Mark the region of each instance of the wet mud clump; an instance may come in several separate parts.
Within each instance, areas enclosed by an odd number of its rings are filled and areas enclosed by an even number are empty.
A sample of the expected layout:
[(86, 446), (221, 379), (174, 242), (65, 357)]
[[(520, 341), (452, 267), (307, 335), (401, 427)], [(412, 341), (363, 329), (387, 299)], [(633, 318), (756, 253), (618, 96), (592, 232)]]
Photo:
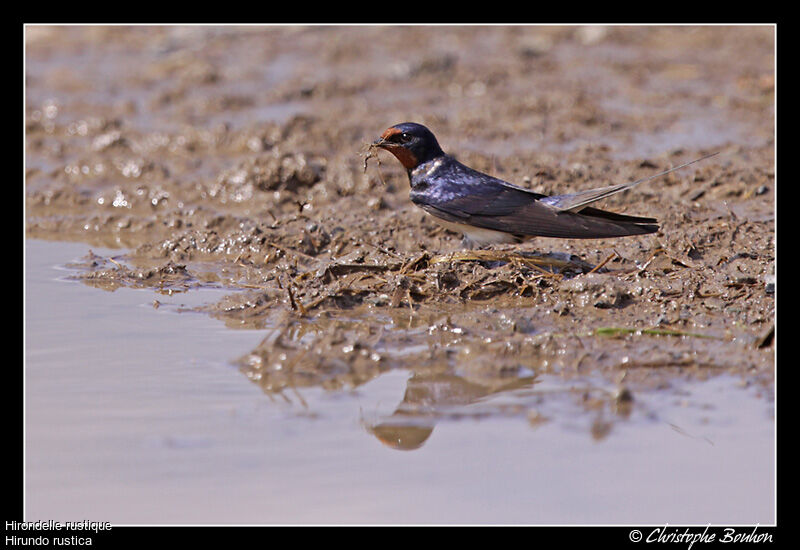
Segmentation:
[[(588, 27), (265, 27), (29, 27), (26, 31), (26, 237), (77, 241), (121, 251), (110, 258), (90, 253), (73, 266), (79, 280), (107, 291), (129, 285), (171, 294), (209, 285), (232, 290), (222, 301), (196, 308), (233, 328), (265, 330), (263, 343), (236, 361), (242, 373), (268, 393), (290, 395), (300, 387), (354, 388), (390, 369), (409, 369), (413, 381), (399, 417), (455, 414), (450, 404), (475, 402), (502, 391), (523, 391), (545, 373), (576, 381), (605, 380), (606, 390), (574, 395), (584, 408), (635, 406), (634, 393), (660, 388), (682, 378), (732, 373), (770, 393), (773, 379), (775, 286), (774, 51), (771, 27)], [(658, 218), (661, 230), (649, 236), (584, 241), (539, 238), (523, 245), (464, 251), (460, 235), (447, 231), (409, 202), (406, 171), (389, 155), (367, 149), (386, 127), (410, 119), (432, 128), (445, 151), (476, 169), (548, 195), (637, 180), (714, 151), (721, 154), (603, 201), (603, 209)], [(386, 444), (412, 447), (425, 439), (425, 424), (413, 423), (410, 433), (374, 426)], [(521, 411), (534, 424), (546, 416), (531, 407)], [(436, 398), (423, 395), (439, 384), (449, 389)]]

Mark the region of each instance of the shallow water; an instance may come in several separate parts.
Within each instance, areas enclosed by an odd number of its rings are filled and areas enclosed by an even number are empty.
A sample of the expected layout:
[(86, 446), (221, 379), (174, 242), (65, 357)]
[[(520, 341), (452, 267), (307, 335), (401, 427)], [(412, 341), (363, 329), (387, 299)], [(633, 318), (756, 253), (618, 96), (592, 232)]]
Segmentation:
[[(520, 383), (505, 391), (440, 402), (436, 415), (423, 416), (405, 435), (419, 440), (406, 452), (378, 442), (376, 427), (401, 417), (423, 374), (393, 369), (350, 391), (330, 391), (315, 387), (269, 396), (232, 365), (266, 336), (267, 330), (232, 330), (204, 314), (182, 310), (221, 298), (220, 290), (204, 289), (170, 295), (129, 288), (104, 293), (69, 279), (68, 263), (87, 254), (88, 245), (26, 240), (25, 335), (25, 519), (88, 520), (127, 524), (340, 524), (589, 524), (670, 523), (769, 524), (775, 521), (774, 403), (753, 386), (743, 387), (738, 378), (723, 375), (697, 382), (678, 381), (663, 389), (637, 394), (632, 414), (605, 427), (603, 419), (576, 406), (571, 396), (576, 382), (545, 374), (528, 383), (519, 372)], [(425, 390), (464, 395), (464, 381), (455, 376), (424, 384)], [(526, 412), (533, 399), (548, 421), (533, 423)], [(94, 249), (97, 254), (119, 253)]]

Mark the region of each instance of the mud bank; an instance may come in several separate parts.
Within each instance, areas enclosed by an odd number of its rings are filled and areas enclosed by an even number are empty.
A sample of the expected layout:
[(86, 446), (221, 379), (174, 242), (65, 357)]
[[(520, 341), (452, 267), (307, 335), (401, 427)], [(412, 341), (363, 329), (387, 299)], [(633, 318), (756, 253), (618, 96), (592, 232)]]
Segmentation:
[[(109, 291), (122, 286), (147, 286), (168, 294), (205, 286), (230, 288), (227, 299), (198, 308), (233, 328), (269, 329), (263, 343), (236, 361), (244, 375), (270, 394), (305, 386), (354, 388), (390, 369), (411, 369), (420, 381), (455, 377), (481, 397), (545, 373), (575, 380), (601, 377), (618, 390), (575, 395), (588, 410), (625, 408), (637, 392), (667, 387), (673, 379), (731, 373), (773, 395), (775, 291), (774, 32), (771, 27), (214, 27), (29, 27), (26, 31), (26, 208), (27, 238), (78, 241), (122, 250), (113, 258), (89, 254), (77, 266), (82, 282)], [(440, 227), (409, 202), (406, 174), (389, 154), (365, 166), (366, 145), (391, 124), (410, 119), (434, 130), (444, 149), (479, 170), (550, 195), (638, 179), (717, 150), (722, 154), (605, 201), (604, 209), (659, 218), (661, 231), (644, 237), (587, 241), (539, 239), (517, 248), (494, 248), (492, 257), (461, 254), (461, 237)], [(530, 260), (555, 257), (555, 265)]]

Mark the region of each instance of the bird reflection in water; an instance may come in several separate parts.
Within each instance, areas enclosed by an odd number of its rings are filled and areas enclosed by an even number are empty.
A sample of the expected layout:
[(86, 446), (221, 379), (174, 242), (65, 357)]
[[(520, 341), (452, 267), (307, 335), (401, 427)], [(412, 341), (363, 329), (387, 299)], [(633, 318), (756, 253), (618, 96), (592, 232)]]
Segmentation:
[(466, 414), (463, 407), (477, 403), (487, 397), (503, 392), (531, 387), (535, 381), (534, 376), (480, 380), (468, 380), (455, 374), (443, 373), (428, 374), (416, 373), (409, 378), (403, 399), (392, 414), (373, 423), (365, 423), (365, 428), (383, 444), (397, 450), (414, 450), (423, 446), (432, 434), (437, 421), (445, 417), (452, 418)]

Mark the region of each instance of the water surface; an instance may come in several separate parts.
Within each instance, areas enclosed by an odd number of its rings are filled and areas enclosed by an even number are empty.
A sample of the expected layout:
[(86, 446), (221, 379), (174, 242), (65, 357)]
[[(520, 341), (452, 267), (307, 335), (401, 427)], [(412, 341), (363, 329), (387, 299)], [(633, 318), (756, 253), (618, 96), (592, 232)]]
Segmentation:
[[(167, 296), (148, 290), (120, 289), (107, 293), (71, 280), (66, 264), (87, 254), (87, 245), (30, 240), (26, 241), (25, 333), (25, 519), (110, 521), (114, 524), (632, 524), (767, 524), (774, 523), (774, 404), (728, 375), (637, 396), (635, 412), (601, 439), (590, 436), (595, 419), (558, 396), (566, 384), (555, 377), (539, 378), (536, 384), (453, 407), (426, 426), (434, 428), (415, 450), (403, 451), (381, 444), (367, 427), (393, 414), (414, 382), (415, 372), (392, 370), (349, 392), (304, 388), (283, 398), (266, 395), (231, 363), (259, 343), (266, 331), (229, 330), (219, 321), (184, 309), (220, 298), (220, 290), (199, 290)], [(513, 406), (538, 391), (549, 422), (532, 423)], [(95, 249), (98, 254), (120, 253)]]

